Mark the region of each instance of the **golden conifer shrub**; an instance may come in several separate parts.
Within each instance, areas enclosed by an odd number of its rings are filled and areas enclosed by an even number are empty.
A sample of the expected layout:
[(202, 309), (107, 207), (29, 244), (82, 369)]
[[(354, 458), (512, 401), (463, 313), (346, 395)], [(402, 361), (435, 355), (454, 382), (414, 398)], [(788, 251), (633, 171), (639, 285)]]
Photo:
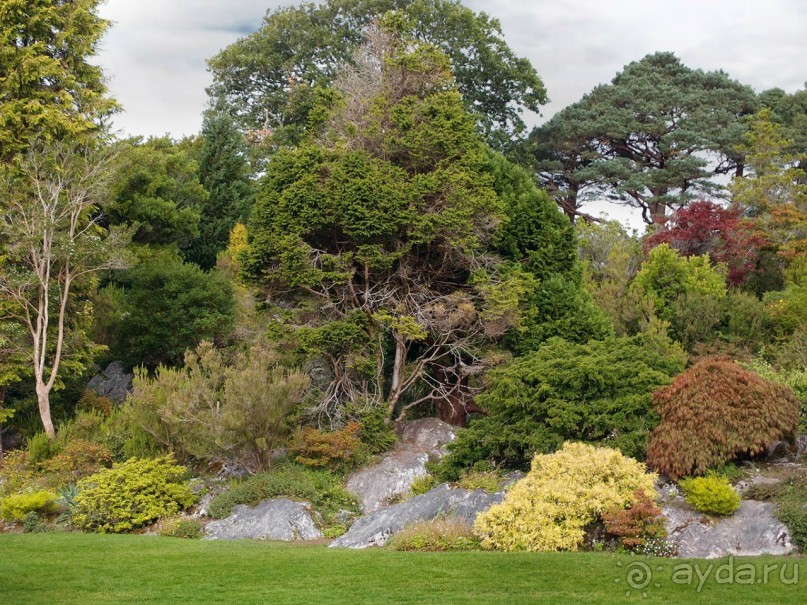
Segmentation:
[(478, 516), (474, 527), (485, 548), (512, 551), (577, 551), (584, 541), (586, 526), (598, 520), (603, 511), (617, 507), (626, 508), (635, 502), (638, 494), (655, 495), (654, 485), (657, 475), (648, 472), (643, 464), (613, 449), (567, 442), (559, 452), (534, 456), (529, 474), (511, 488), (504, 501)]

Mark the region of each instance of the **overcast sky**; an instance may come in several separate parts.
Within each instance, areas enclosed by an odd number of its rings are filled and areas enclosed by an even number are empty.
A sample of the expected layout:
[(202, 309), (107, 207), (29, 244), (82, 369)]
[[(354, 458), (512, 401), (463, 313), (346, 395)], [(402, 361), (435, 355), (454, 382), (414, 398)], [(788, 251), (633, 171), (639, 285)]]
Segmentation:
[[(600, 83), (610, 81), (626, 64), (655, 51), (673, 51), (689, 67), (707, 70), (724, 69), (731, 77), (760, 90), (777, 87), (793, 93), (807, 82), (807, 0), (462, 0), (465, 5), (499, 18), (507, 41), (517, 54), (529, 58), (543, 79), (552, 102), (543, 109), (544, 118), (574, 101)], [(114, 24), (103, 42), (99, 60), (109, 79), (111, 92), (125, 107), (114, 123), (125, 134), (181, 136), (199, 131), (206, 100), (205, 88), (211, 81), (204, 62), (225, 46), (258, 29), (267, 10), (295, 2), (272, 0), (109, 0), (100, 13)]]

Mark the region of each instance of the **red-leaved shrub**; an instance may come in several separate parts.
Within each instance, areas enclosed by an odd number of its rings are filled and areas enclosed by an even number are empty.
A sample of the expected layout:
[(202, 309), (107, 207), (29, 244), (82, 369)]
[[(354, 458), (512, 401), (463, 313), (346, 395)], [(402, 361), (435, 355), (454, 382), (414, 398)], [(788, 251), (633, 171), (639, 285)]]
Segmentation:
[(791, 389), (765, 379), (743, 368), (724, 357), (708, 357), (699, 361), (679, 376), (668, 386), (658, 389), (653, 395), (654, 405), (661, 418), (660, 424), (650, 434), (647, 451), (647, 464), (674, 479), (687, 475), (700, 474), (711, 468), (724, 465), (741, 454), (756, 455), (766, 450), (774, 441), (792, 439), (799, 423), (799, 401)]
[(665, 522), (662, 512), (650, 496), (643, 492), (636, 492), (636, 500), (629, 508), (611, 508), (603, 512), (602, 519), (606, 532), (610, 535), (617, 537), (623, 546), (631, 550), (641, 549), (650, 539), (662, 539), (667, 537)]
[(697, 256), (708, 253), (713, 263), (725, 263), (728, 268), (728, 284), (735, 285), (743, 283), (756, 268), (757, 259), (759, 251), (766, 243), (755, 228), (751, 221), (742, 217), (741, 211), (725, 208), (711, 201), (696, 201), (672, 214), (662, 228), (647, 238), (644, 243), (646, 252), (664, 242), (676, 249), (684, 256)]

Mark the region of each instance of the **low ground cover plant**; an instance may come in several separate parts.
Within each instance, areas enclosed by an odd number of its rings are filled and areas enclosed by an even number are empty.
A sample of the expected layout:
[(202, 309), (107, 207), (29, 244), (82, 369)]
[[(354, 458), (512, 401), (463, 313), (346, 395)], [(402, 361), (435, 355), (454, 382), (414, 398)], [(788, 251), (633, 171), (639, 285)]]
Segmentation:
[(392, 538), (389, 545), (391, 549), (405, 551), (427, 551), (438, 552), (468, 550), (478, 550), (481, 545), (479, 537), (475, 535), (472, 526), (466, 521), (452, 517), (440, 517), (434, 520), (412, 523), (406, 527)]
[(291, 497), (309, 501), (320, 514), (326, 527), (334, 524), (334, 515), (343, 509), (358, 514), (358, 506), (354, 496), (344, 488), (341, 477), (325, 469), (310, 468), (287, 460), (277, 462), (269, 472), (257, 474), (234, 483), (229, 490), (215, 496), (208, 507), (209, 515), (215, 518), (223, 518), (230, 514), (233, 507), (239, 504), (254, 505), (265, 499), (276, 497)]

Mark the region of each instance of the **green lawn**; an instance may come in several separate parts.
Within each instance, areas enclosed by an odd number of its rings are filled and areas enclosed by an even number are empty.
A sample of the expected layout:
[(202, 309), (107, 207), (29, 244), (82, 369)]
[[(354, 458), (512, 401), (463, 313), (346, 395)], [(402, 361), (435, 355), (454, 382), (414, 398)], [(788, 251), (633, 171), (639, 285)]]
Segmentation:
[[(733, 572), (725, 565), (721, 578), (736, 582), (717, 583), (714, 571), (727, 560), (698, 561), (699, 569), (692, 571), (692, 585), (679, 583), (686, 581), (685, 569), (679, 567), (678, 584), (673, 581), (673, 566), (685, 564), (682, 560), (647, 559), (596, 553), (520, 554), (477, 552), (449, 553), (406, 553), (375, 549), (363, 551), (329, 550), (323, 546), (299, 546), (249, 541), (233, 542), (207, 542), (145, 536), (61, 534), (0, 535), (0, 603), (20, 604), (117, 603), (232, 603), (236, 604), (323, 603), (629, 603), (800, 604), (807, 602), (807, 561), (802, 584), (781, 584), (778, 568), (786, 564), (785, 580), (790, 581), (802, 559), (769, 557), (733, 560)], [(641, 571), (640, 562), (653, 571), (653, 580), (643, 591), (634, 589), (626, 597), (628, 571)], [(706, 578), (699, 593), (697, 573)], [(766, 564), (769, 568), (767, 582), (763, 581)]]

